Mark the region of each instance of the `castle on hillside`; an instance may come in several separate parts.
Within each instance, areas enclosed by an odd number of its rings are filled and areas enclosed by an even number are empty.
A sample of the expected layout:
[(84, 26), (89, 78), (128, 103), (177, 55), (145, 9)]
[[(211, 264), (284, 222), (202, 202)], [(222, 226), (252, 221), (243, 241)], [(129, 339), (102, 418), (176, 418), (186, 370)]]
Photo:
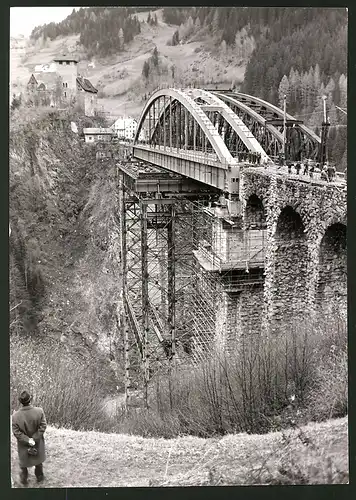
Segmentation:
[(97, 109), (97, 95), (98, 91), (89, 80), (81, 76), (78, 72), (78, 61), (72, 57), (62, 56), (54, 59), (48, 64), (36, 65), (34, 74), (32, 73), (27, 86), (28, 99), (35, 105), (49, 105), (53, 107), (65, 107), (77, 105), (86, 116), (94, 116)]

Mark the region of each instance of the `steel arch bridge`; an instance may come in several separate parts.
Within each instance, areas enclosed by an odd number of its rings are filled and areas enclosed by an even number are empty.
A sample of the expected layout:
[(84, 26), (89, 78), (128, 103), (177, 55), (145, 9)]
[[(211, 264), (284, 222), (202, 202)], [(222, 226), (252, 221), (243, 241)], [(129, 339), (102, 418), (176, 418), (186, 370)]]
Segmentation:
[[(242, 119), (256, 136), (266, 151), (271, 155), (278, 155), (281, 151), (283, 143), (283, 130), (284, 126), (283, 117), (283, 112), (280, 108), (261, 99), (242, 93), (227, 92), (223, 93), (217, 92), (218, 96), (229, 105), (232, 110)], [(317, 160), (320, 152), (321, 138), (299, 120), (297, 120), (291, 115), (286, 113), (287, 157), (294, 161), (304, 158), (309, 158)]]
[[(210, 92), (200, 89), (169, 89), (159, 89), (150, 97), (142, 111), (133, 144), (133, 156), (204, 183), (222, 190), (227, 190), (231, 175), (238, 177), (240, 167), (243, 161), (270, 161), (282, 153), (284, 145), (284, 130), (283, 110), (261, 99), (243, 93), (214, 91)], [(321, 149), (321, 139), (300, 121), (287, 113), (286, 118), (286, 156), (293, 161), (308, 158), (318, 160)]]

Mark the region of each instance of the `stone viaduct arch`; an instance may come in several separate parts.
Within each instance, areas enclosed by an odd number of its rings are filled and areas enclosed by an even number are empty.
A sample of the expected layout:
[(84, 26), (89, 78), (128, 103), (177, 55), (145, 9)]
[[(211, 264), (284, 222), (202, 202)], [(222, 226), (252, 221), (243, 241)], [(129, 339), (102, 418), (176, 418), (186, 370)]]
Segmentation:
[(280, 212), (277, 221), (275, 235), (276, 252), (275, 253), (275, 265), (274, 288), (279, 299), (275, 300), (275, 318), (283, 325), (291, 324), (300, 318), (304, 314), (307, 301), (307, 285), (308, 281), (307, 277), (308, 259), (308, 243), (305, 231), (305, 226), (299, 213), (292, 206), (286, 205)]
[(245, 228), (252, 229), (266, 229), (267, 225), (265, 209), (263, 201), (257, 194), (253, 193), (249, 197), (246, 201), (244, 219), (244, 224)]
[(240, 195), (243, 207), (244, 221), (247, 228), (261, 217), (264, 209), (267, 232), (265, 263), (264, 304), (266, 316), (269, 324), (274, 325), (276, 329), (292, 321), (296, 322), (298, 317), (306, 320), (308, 316), (312, 318), (314, 314), (323, 315), (329, 306), (346, 314), (347, 282), (346, 243), (346, 191), (327, 189), (322, 186), (312, 186), (273, 176), (263, 175), (249, 169), (242, 173)]
[(335, 308), (339, 309), (340, 302), (346, 301), (347, 295), (347, 265), (346, 242), (346, 225), (340, 222), (336, 222), (328, 226), (324, 234), (320, 243), (319, 256), (319, 273), (317, 287), (317, 304), (323, 310), (332, 312)]

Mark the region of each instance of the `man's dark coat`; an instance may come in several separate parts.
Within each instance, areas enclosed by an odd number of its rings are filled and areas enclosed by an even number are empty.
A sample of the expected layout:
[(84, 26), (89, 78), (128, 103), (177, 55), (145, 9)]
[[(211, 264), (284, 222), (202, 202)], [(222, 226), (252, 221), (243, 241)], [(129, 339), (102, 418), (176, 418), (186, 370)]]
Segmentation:
[[(45, 444), (43, 434), (45, 432), (47, 424), (44, 412), (42, 408), (30, 405), (26, 406), (23, 406), (16, 412), (12, 415), (12, 429), (13, 433), (17, 439), (18, 446), (19, 464), (22, 468), (38, 465), (44, 462), (46, 457), (45, 452)], [(37, 448), (38, 452), (37, 456), (29, 455), (27, 451), (29, 447), (29, 441), (30, 437), (34, 439), (36, 443), (35, 447)]]

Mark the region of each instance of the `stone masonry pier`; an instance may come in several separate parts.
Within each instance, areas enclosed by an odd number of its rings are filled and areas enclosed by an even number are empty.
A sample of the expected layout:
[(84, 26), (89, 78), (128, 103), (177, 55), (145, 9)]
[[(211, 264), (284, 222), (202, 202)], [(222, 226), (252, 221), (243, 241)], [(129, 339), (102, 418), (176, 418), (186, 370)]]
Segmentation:
[(244, 227), (246, 228), (266, 222), (267, 241), (265, 255), (265, 277), (263, 298), (264, 318), (272, 330), (286, 324), (311, 318), (318, 312), (324, 314), (329, 310), (346, 316), (347, 304), (347, 279), (346, 234), (347, 202), (346, 189), (336, 185), (306, 182), (260, 169), (247, 168), (241, 172), (240, 191)]

